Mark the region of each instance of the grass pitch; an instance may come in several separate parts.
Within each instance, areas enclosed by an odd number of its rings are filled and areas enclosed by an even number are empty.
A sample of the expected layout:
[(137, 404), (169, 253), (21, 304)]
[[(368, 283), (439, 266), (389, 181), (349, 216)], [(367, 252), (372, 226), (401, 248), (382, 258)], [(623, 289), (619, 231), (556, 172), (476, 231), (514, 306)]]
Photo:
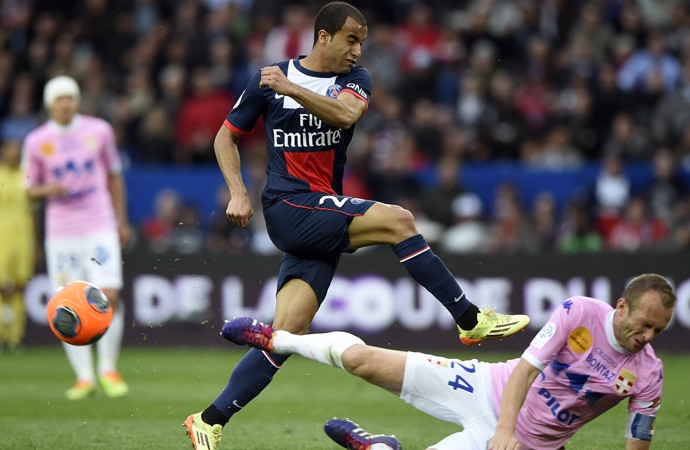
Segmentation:
[[(188, 414), (202, 410), (213, 400), (225, 385), (232, 369), (244, 352), (233, 348), (212, 349), (124, 348), (120, 360), (120, 369), (131, 388), (130, 396), (112, 401), (100, 395), (83, 401), (68, 402), (63, 394), (74, 380), (62, 348), (57, 345), (44, 348), (31, 348), (20, 354), (0, 354), (0, 449), (96, 450), (101, 449), (189, 449), (190, 445), (181, 424)], [(331, 417), (350, 417), (372, 432), (396, 433), (408, 450), (425, 448), (459, 429), (454, 425), (442, 422), (417, 411), (390, 394), (335, 369), (294, 356), (285, 365), (268, 388), (229, 423), (224, 432), (222, 449), (260, 450), (295, 449), (338, 449), (322, 431), (324, 422)], [(690, 355), (662, 355), (665, 365), (665, 390), (652, 449), (690, 449), (690, 393), (687, 376), (690, 371)], [(571, 449), (597, 449), (624, 448), (623, 430), (627, 414), (627, 402), (622, 402), (618, 407), (586, 426), (567, 446)], [(488, 352), (463, 350), (463, 356), (499, 361), (504, 356)]]

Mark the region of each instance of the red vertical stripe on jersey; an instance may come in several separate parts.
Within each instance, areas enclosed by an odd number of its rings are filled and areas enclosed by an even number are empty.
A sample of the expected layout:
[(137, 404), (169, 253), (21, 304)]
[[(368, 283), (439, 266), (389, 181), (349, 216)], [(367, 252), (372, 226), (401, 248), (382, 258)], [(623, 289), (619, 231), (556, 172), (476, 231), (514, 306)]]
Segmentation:
[(284, 152), (288, 173), (293, 176), (309, 183), (310, 191), (336, 194), (332, 188), (333, 172), (334, 150), (316, 152)]

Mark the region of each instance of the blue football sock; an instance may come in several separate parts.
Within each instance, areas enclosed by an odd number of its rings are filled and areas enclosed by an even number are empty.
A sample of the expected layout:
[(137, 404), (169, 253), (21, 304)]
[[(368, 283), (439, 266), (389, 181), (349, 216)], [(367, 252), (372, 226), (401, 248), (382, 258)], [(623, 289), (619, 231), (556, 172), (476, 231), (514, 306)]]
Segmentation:
[(226, 387), (210, 407), (201, 414), (205, 423), (225, 425), (233, 414), (239, 411), (258, 395), (272, 381), (273, 377), (283, 363), (291, 355), (282, 355), (270, 353), (255, 349), (250, 349), (237, 365), (233, 371)]
[(438, 256), (434, 254), (422, 235), (416, 235), (392, 246), (395, 253), (412, 278), (434, 295), (452, 315), (456, 322), (464, 329), (472, 329), (476, 324), (476, 314), (480, 310), (468, 300), (452, 274)]

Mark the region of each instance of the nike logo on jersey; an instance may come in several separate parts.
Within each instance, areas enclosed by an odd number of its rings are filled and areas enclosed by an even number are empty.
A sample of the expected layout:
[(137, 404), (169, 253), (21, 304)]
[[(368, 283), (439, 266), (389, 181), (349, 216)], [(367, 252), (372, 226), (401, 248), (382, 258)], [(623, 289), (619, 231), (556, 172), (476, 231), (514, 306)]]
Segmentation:
[(279, 99), (285, 97), (283, 96), (285, 95), (276, 93), (275, 95), (275, 99)]
[(454, 302), (457, 302), (461, 300), (464, 296), (464, 294), (465, 296), (464, 291), (461, 295), (455, 298), (454, 297)]

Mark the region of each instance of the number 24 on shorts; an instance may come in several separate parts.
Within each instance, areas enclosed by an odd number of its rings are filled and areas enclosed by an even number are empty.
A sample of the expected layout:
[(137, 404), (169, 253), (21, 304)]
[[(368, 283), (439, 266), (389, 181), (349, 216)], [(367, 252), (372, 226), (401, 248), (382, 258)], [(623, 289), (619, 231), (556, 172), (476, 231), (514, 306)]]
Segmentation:
[[(461, 389), (473, 394), (474, 388), (460, 375), (455, 373), (455, 379), (448, 382), (448, 385), (453, 388), (453, 390)], [(474, 364), (469, 367), (462, 364), (456, 361), (451, 361), (450, 368), (461, 368), (468, 373), (473, 373), (477, 370)]]

